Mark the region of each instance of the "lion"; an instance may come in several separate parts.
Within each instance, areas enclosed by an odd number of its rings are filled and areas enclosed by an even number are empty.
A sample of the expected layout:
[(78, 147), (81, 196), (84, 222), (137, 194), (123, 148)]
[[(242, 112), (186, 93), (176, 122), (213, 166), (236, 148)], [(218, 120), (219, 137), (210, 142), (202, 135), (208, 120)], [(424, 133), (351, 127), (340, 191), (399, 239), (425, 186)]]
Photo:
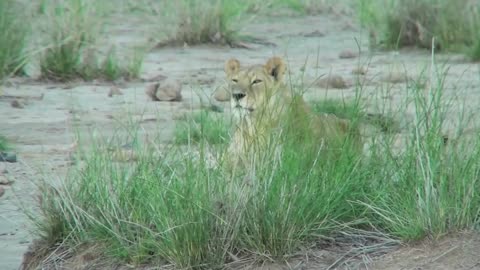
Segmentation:
[[(354, 127), (349, 120), (339, 118), (335, 115), (325, 114), (315, 114), (299, 94), (295, 94), (289, 86), (283, 81), (287, 68), (283, 59), (279, 57), (272, 57), (263, 65), (255, 65), (242, 67), (239, 60), (233, 58), (226, 61), (224, 68), (227, 80), (227, 87), (230, 94), (231, 109), (236, 122), (235, 130), (227, 150), (228, 159), (233, 166), (252, 164), (263, 155), (267, 148), (274, 148), (286, 143), (294, 143), (300, 146), (310, 141), (314, 144), (299, 149), (311, 149), (313, 145), (317, 150), (321, 149), (342, 151), (346, 141), (350, 139), (356, 150), (360, 150), (362, 146), (358, 128)], [(289, 141), (275, 140), (286, 134)]]

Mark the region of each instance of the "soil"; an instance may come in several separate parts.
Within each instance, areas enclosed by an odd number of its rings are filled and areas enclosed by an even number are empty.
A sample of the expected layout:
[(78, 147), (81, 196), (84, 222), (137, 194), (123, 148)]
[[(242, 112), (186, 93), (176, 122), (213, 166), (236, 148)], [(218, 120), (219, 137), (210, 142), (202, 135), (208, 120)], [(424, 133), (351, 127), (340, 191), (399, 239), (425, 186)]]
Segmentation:
[[(37, 202), (37, 184), (40, 179), (64, 181), (71, 163), (71, 154), (76, 146), (76, 134), (84, 135), (108, 136), (112, 135), (119, 120), (126, 119), (127, 115), (140, 122), (143, 135), (161, 131), (163, 140), (167, 143), (172, 137), (175, 118), (180, 114), (201, 108), (205, 102), (214, 103), (228, 111), (228, 102), (220, 103), (213, 100), (214, 89), (223, 83), (223, 64), (229, 57), (236, 57), (243, 63), (262, 63), (272, 55), (283, 55), (288, 61), (290, 71), (294, 77), (303, 74), (307, 85), (311, 85), (306, 94), (307, 99), (334, 98), (351, 98), (355, 95), (354, 82), (359, 78), (364, 85), (364, 100), (371, 112), (380, 111), (374, 105), (380, 100), (386, 100), (388, 105), (397, 108), (408, 97), (407, 85), (424, 74), (430, 76), (431, 55), (428, 51), (412, 49), (373, 53), (368, 51), (368, 33), (359, 29), (349, 15), (322, 15), (312, 16), (271, 16), (248, 24), (244, 30), (248, 33), (268, 40), (263, 44), (250, 44), (249, 49), (214, 46), (169, 47), (152, 50), (146, 57), (141, 76), (142, 80), (132, 82), (102, 83), (98, 82), (61, 84), (40, 82), (32, 78), (13, 78), (7, 81), (0, 97), (0, 113), (1, 133), (13, 143), (19, 160), (15, 163), (0, 162), (0, 179), (7, 179), (14, 182), (0, 186), (5, 192), (0, 198), (0, 269), (17, 269), (21, 266), (23, 255), (36, 237), (32, 224), (25, 215), (24, 209), (33, 209)], [(440, 239), (389, 248), (387, 253), (368, 256), (349, 256), (351, 263), (344, 263), (335, 268), (333, 263), (351, 253), (352, 247), (345, 244), (339, 248), (307, 252), (297, 260), (298, 264), (245, 267), (253, 269), (329, 269), (368, 269), (480, 269), (480, 235), (472, 231), (444, 236)], [(451, 135), (458, 124), (452, 116), (463, 109), (470, 111), (476, 107), (480, 100), (478, 65), (465, 61), (461, 55), (437, 54), (435, 61), (448, 67), (444, 92), (445, 99), (453, 98), (454, 104), (447, 119), (450, 123), (444, 132)], [(182, 81), (182, 100), (167, 102), (154, 101), (144, 93), (154, 77)], [(122, 45), (138, 42), (135, 30), (139, 21), (122, 19), (111, 32), (112, 39)], [(315, 79), (330, 74), (341, 77), (345, 83), (345, 88), (331, 90), (314, 83)], [(413, 114), (412, 107), (408, 106), (403, 118), (407, 123)], [(113, 86), (122, 94), (110, 94)]]

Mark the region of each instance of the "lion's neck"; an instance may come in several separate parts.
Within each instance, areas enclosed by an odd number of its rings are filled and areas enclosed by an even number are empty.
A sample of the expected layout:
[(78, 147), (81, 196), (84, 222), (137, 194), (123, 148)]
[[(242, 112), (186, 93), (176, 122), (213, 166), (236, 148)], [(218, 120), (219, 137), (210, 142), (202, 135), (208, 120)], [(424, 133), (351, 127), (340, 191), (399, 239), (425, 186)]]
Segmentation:
[(285, 114), (287, 114), (289, 109), (288, 104), (284, 104), (284, 102), (277, 102), (273, 101), (267, 106), (258, 109), (254, 112), (248, 117), (240, 121), (238, 128), (244, 132), (244, 134), (252, 137), (262, 135), (267, 135), (277, 128), (280, 124), (284, 118)]

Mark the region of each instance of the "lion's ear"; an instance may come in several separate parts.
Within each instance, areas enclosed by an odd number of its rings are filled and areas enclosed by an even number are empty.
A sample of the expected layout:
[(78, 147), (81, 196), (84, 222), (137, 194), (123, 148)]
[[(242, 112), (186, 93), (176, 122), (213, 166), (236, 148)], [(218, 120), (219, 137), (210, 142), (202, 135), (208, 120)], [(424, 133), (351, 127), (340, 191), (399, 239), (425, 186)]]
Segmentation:
[(238, 59), (232, 58), (233, 59), (229, 59), (225, 64), (225, 68), (224, 66), (225, 73), (229, 76), (234, 74), (238, 72), (240, 68), (240, 63)]
[(273, 57), (269, 59), (265, 65), (265, 68), (268, 73), (269, 74), (274, 77), (276, 81), (282, 81), (284, 75), (286, 71), (286, 66), (282, 58), (278, 57)]

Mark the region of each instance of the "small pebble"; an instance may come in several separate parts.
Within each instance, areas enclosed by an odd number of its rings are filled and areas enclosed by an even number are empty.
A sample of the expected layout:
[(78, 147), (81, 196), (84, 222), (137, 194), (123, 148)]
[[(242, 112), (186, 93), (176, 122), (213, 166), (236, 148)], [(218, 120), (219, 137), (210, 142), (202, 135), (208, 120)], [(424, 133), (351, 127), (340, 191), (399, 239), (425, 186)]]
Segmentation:
[(340, 51), (339, 58), (342, 59), (350, 59), (355, 58), (359, 55), (358, 54), (350, 50), (345, 50), (341, 52)]
[(109, 91), (108, 96), (109, 97), (113, 97), (115, 95), (123, 95), (123, 94), (119, 88), (115, 86), (112, 86)]
[(317, 85), (320, 87), (324, 88), (343, 89), (348, 88), (348, 86), (346, 82), (341, 75), (330, 75), (330, 76), (323, 78), (317, 81)]
[(16, 154), (12, 153), (0, 152), (0, 162), (6, 162), (15, 163), (17, 161), (17, 157)]
[(16, 99), (12, 101), (11, 101), (10, 105), (14, 108), (16, 108), (20, 109), (24, 108), (24, 105), (17, 100)]

